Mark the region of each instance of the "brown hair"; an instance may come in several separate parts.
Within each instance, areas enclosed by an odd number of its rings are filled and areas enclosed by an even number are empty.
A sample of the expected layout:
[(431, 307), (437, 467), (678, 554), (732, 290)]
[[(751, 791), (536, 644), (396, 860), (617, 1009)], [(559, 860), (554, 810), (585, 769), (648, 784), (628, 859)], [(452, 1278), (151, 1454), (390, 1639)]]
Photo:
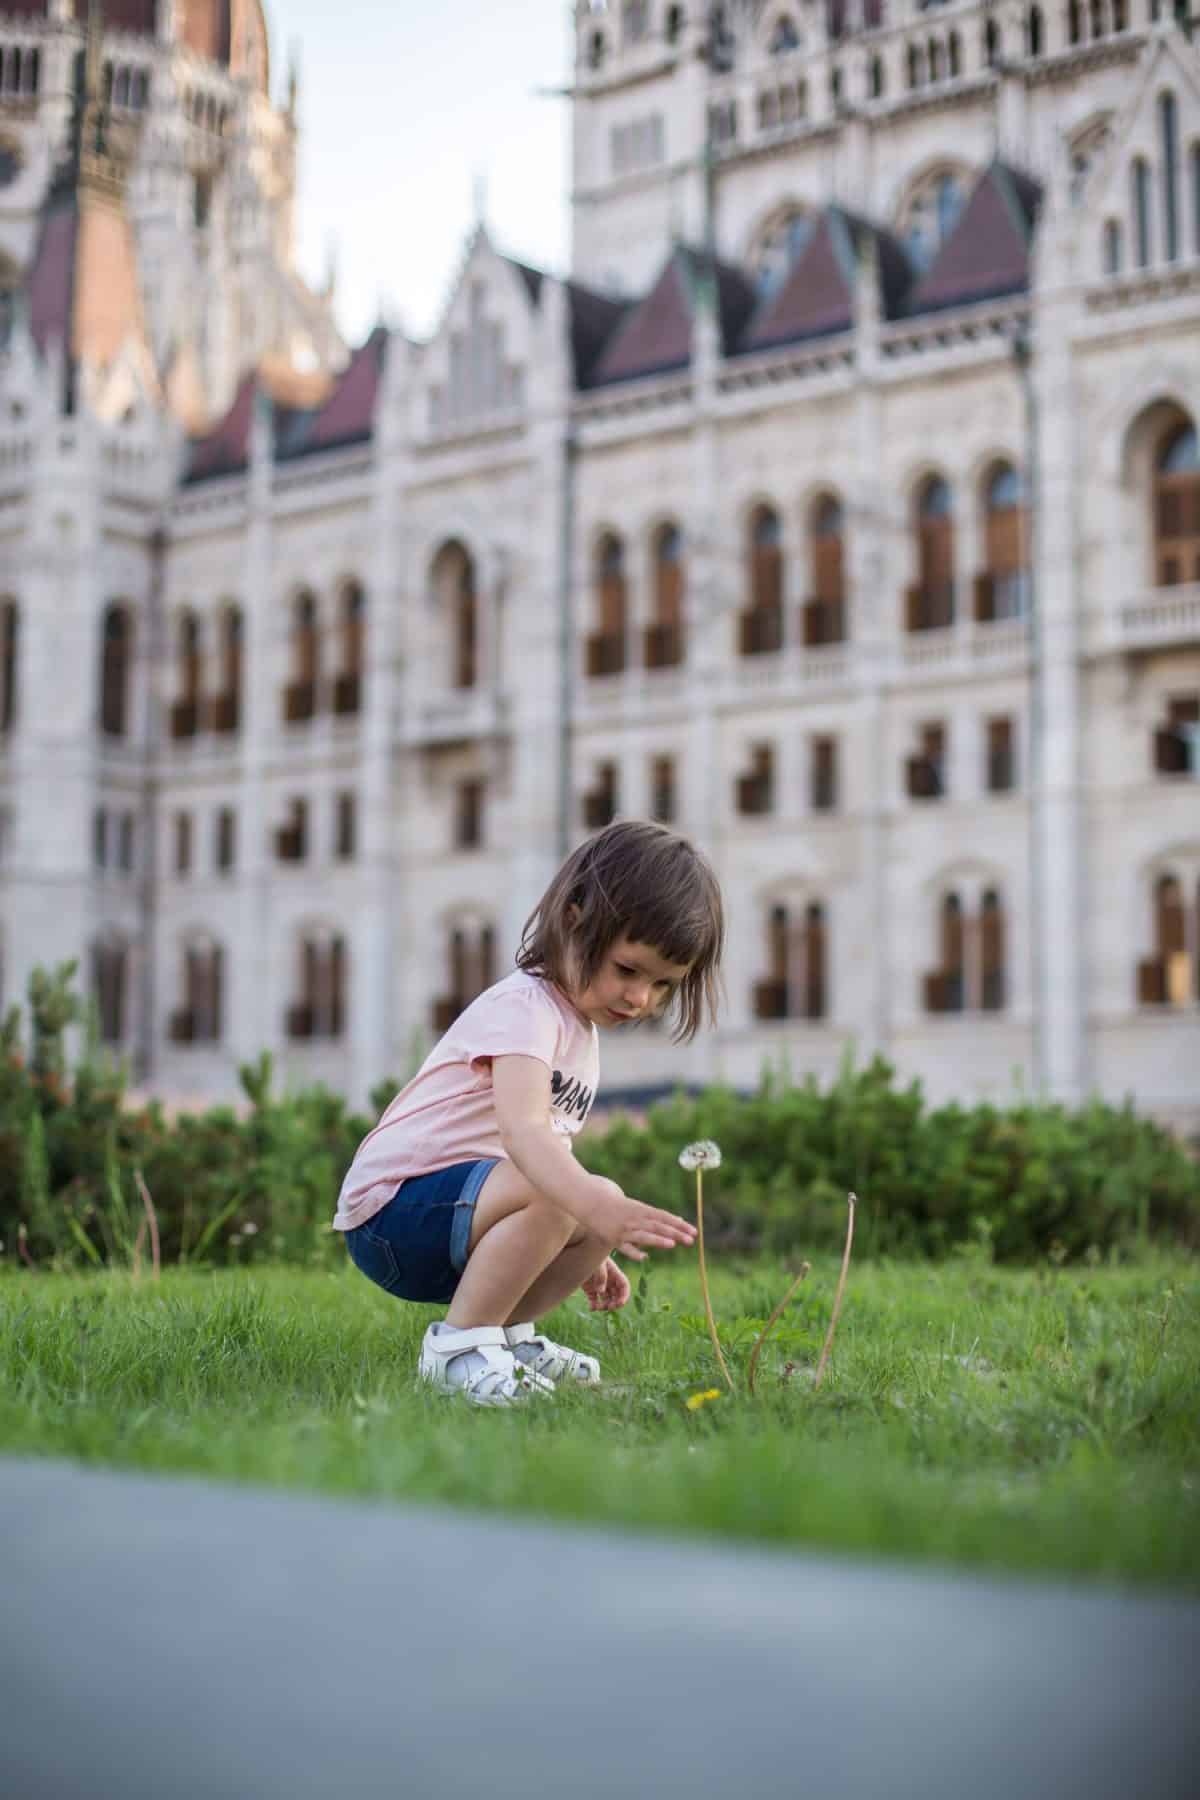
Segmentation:
[(579, 846), (565, 862), (526, 922), (516, 960), (518, 968), (543, 975), (565, 989), (588, 986), (612, 945), (621, 937), (650, 946), (669, 962), (691, 965), (673, 1000), (677, 1008), (675, 1042), (694, 1038), (705, 1010), (715, 1025), (717, 1009), (717, 976), (724, 938), (723, 906), (718, 881), (706, 858), (686, 839), (658, 823), (630, 820), (613, 823)]

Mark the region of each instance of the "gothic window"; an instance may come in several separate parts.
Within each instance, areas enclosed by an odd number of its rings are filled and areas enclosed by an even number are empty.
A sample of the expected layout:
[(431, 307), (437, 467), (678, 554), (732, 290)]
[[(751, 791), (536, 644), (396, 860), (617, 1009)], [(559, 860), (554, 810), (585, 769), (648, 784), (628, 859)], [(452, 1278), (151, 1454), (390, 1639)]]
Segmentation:
[(236, 813), (232, 807), (222, 806), (216, 812), (214, 826), (214, 866), (219, 873), (228, 873), (234, 868), (236, 857)]
[(749, 769), (735, 779), (735, 811), (744, 816), (762, 816), (770, 813), (774, 809), (775, 789), (775, 753), (771, 743), (752, 745)]
[(940, 721), (921, 725), (919, 732), (919, 749), (906, 760), (906, 785), (909, 796), (914, 799), (935, 800), (944, 796), (947, 790), (947, 737), (946, 728)]
[(1154, 480), (1153, 517), (1156, 586), (1169, 586), (1200, 581), (1200, 455), (1196, 427), (1189, 423), (1176, 425), (1163, 442), (1158, 458)]
[(980, 970), (979, 1004), (982, 1011), (996, 1011), (1004, 1009), (1006, 995), (1006, 955), (1004, 914), (1000, 896), (996, 890), (990, 889), (982, 894), (979, 926)]
[(1137, 964), (1137, 1000), (1140, 1005), (1190, 1007), (1200, 1004), (1200, 883), (1197, 887), (1194, 905), (1189, 905), (1183, 881), (1176, 872), (1161, 874), (1155, 881), (1151, 896), (1153, 955)]
[(1121, 273), (1122, 261), (1121, 225), (1116, 220), (1107, 220), (1104, 227), (1103, 250), (1103, 266), (1105, 275), (1115, 275)]
[(873, 55), (870, 61), (869, 68), (869, 94), (872, 99), (880, 99), (884, 97), (886, 86), (884, 65), (882, 59), (877, 55)]
[(587, 51), (587, 63), (589, 68), (594, 71), (599, 71), (602, 67), (605, 59), (606, 49), (604, 34), (600, 31), (593, 31), (589, 36)]
[(925, 977), (925, 1008), (931, 1012), (956, 1012), (964, 1010), (966, 1002), (965, 963), (965, 931), (962, 902), (956, 891), (944, 895), (941, 903), (938, 926), (939, 960), (937, 968)]
[(645, 663), (647, 668), (658, 668), (678, 665), (683, 659), (684, 644), (683, 627), (683, 557), (681, 533), (674, 524), (665, 524), (656, 531), (653, 542), (654, 617), (645, 634)]
[(195, 736), (201, 723), (202, 653), (200, 625), (196, 615), (189, 609), (180, 615), (177, 639), (177, 659), (176, 698), (171, 708), (170, 726), (172, 739), (179, 740)]
[(917, 561), (917, 582), (908, 588), (906, 598), (906, 629), (911, 632), (946, 627), (954, 622), (954, 534), (952, 500), (948, 484), (939, 476), (929, 476), (921, 486), (916, 497), (915, 526)]
[(1178, 259), (1180, 248), (1179, 215), (1179, 169), (1178, 114), (1176, 99), (1173, 93), (1166, 92), (1159, 96), (1158, 106), (1161, 148), (1161, 162), (1162, 202), (1165, 258), (1169, 263)]
[(442, 995), (433, 1002), (433, 1028), (440, 1033), (448, 1030), (460, 1012), (496, 981), (496, 937), (494, 925), (460, 920), (449, 928), (446, 949), (446, 977)]
[(338, 717), (357, 714), (361, 707), (366, 598), (362, 585), (354, 579), (344, 584), (339, 597), (339, 626), (341, 657), (341, 668), (334, 681), (333, 710)]
[(682, 34), (685, 22), (685, 11), (683, 5), (674, 4), (667, 7), (665, 26), (665, 35), (668, 45), (674, 46), (679, 40)]
[(925, 270), (958, 221), (965, 201), (965, 176), (961, 171), (942, 169), (925, 177), (910, 195), (898, 221), (899, 232), (910, 259), (919, 271)]
[(994, 19), (989, 19), (985, 26), (983, 47), (985, 65), (993, 68), (999, 60), (1001, 45), (1001, 36), (999, 28)]
[(175, 1044), (217, 1043), (222, 1034), (223, 994), (223, 951), (220, 945), (205, 937), (198, 937), (185, 944), (182, 962), (183, 1005), (169, 1018), (169, 1036)]
[(239, 728), (243, 653), (243, 620), (240, 608), (231, 604), (222, 608), (218, 623), (219, 690), (211, 702), (211, 723), (214, 730), (220, 733), (236, 732)]
[(991, 793), (1009, 792), (1015, 787), (1015, 760), (1013, 722), (1007, 715), (986, 719), (985, 758), (985, 789)]
[(814, 505), (811, 516), (812, 591), (803, 608), (802, 633), (805, 645), (811, 647), (844, 641), (846, 633), (844, 572), (844, 517), (842, 505), (833, 495), (824, 495)]
[(275, 829), (275, 854), (278, 861), (298, 863), (306, 860), (308, 844), (308, 804), (305, 798), (298, 796), (290, 799), (287, 821)]
[(135, 815), (129, 811), (123, 811), (118, 818), (117, 866), (122, 874), (133, 874), (135, 869)]
[(983, 488), (984, 524), (984, 567), (975, 579), (975, 619), (982, 623), (1022, 616), (1028, 587), (1027, 518), (1019, 475), (1010, 463), (996, 463), (985, 479)]
[(100, 1041), (107, 1045), (119, 1045), (124, 1039), (125, 1029), (128, 950), (124, 943), (114, 938), (100, 938), (91, 947), (91, 998), (94, 1006)]
[(953, 78), (959, 76), (961, 72), (961, 48), (959, 36), (956, 31), (951, 31), (948, 38), (948, 57), (949, 75)]
[(1096, 41), (1106, 36), (1103, 0), (1091, 0), (1090, 9), (1090, 28), (1092, 41)]
[(15, 723), (17, 706), (17, 684), (19, 637), (19, 609), (15, 599), (0, 599), (0, 733), (8, 733)]
[(925, 77), (925, 61), (923, 49), (918, 44), (910, 43), (907, 52), (907, 76), (909, 90), (915, 90), (924, 85)]
[(789, 14), (783, 14), (777, 20), (771, 33), (768, 46), (769, 54), (773, 57), (786, 55), (800, 48), (801, 36), (794, 19)]
[(748, 537), (748, 606), (741, 616), (740, 650), (743, 655), (769, 653), (780, 649), (783, 641), (783, 574), (782, 529), (778, 513), (769, 505), (757, 507), (749, 522)]
[(766, 295), (778, 287), (806, 247), (813, 230), (813, 219), (802, 207), (790, 206), (772, 217), (762, 229), (751, 249), (749, 259), (760, 295)]
[(816, 736), (810, 742), (810, 805), (813, 812), (835, 811), (838, 803), (837, 739), (829, 736)]
[(755, 1017), (761, 1020), (803, 1018), (814, 1021), (828, 1017), (827, 929), (825, 907), (814, 900), (804, 906), (777, 904), (769, 909), (766, 920), (767, 976), (755, 984), (752, 1000)]
[(1067, 19), (1068, 41), (1071, 46), (1078, 45), (1082, 38), (1082, 15), (1080, 0), (1069, 0), (1067, 11)]
[(192, 857), (192, 817), (187, 811), (177, 811), (174, 816), (174, 837), (173, 864), (175, 874), (182, 879), (191, 873)]
[(346, 943), (342, 934), (313, 930), (304, 934), (299, 945), (300, 998), (288, 1008), (285, 1024), (287, 1036), (292, 1040), (335, 1039), (342, 1037), (345, 1023), (347, 959)]
[(930, 40), (927, 51), (930, 83), (936, 83), (941, 81), (944, 72), (942, 47), (938, 40)]
[(1043, 39), (1043, 22), (1041, 8), (1037, 5), (1030, 7), (1026, 15), (1026, 49), (1028, 57), (1033, 58), (1042, 55)]
[(593, 786), (584, 793), (582, 803), (583, 820), (586, 830), (599, 830), (611, 823), (618, 811), (618, 775), (616, 763), (605, 760), (596, 765)]
[(674, 824), (677, 806), (676, 762), (674, 756), (656, 756), (651, 759), (650, 780), (650, 817), (663, 824)]
[(594, 567), (594, 584), (595, 628), (586, 641), (587, 675), (596, 677), (620, 673), (625, 669), (628, 601), (624, 544), (617, 535), (610, 532), (602, 537), (596, 549)]
[(485, 782), (477, 776), (459, 781), (455, 786), (453, 844), (455, 849), (468, 850), (481, 848), (483, 841)]
[(284, 690), (284, 720), (288, 723), (301, 723), (311, 720), (315, 715), (318, 703), (319, 658), (319, 635), (317, 601), (311, 591), (305, 590), (296, 597), (291, 610), (291, 634), (292, 678)]
[(128, 607), (114, 602), (105, 609), (102, 626), (101, 679), (100, 688), (100, 725), (105, 736), (124, 737), (128, 731), (132, 664), (133, 634), (131, 617)]
[(335, 801), (334, 854), (337, 861), (350, 861), (354, 859), (357, 849), (357, 800), (354, 791), (347, 790), (337, 794)]
[(447, 659), (446, 678), (453, 689), (462, 690), (474, 688), (478, 678), (478, 608), (474, 559), (460, 543), (452, 541), (442, 545), (432, 564), (432, 586), (441, 637)]
[(1149, 164), (1139, 156), (1131, 164), (1131, 197), (1133, 217), (1133, 234), (1136, 263), (1139, 268), (1147, 268), (1151, 257), (1151, 200)]

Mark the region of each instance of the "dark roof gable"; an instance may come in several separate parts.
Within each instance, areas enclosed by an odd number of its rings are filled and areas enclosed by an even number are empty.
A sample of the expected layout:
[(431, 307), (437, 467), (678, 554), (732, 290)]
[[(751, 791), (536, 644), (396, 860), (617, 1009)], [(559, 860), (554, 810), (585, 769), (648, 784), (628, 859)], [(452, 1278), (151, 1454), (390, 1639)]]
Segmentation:
[(956, 223), (910, 297), (906, 310), (914, 314), (1000, 297), (1027, 289), (1029, 277), (1029, 252), (1041, 190), (1035, 182), (997, 160), (980, 177)]

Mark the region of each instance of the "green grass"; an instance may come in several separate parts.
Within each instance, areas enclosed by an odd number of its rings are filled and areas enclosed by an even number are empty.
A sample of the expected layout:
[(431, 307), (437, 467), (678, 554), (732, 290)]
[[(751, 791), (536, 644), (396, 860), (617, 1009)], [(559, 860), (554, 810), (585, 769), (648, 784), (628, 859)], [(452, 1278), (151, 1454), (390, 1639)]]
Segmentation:
[[(123, 1275), (7, 1274), (0, 1279), (0, 1448), (149, 1470), (188, 1472), (338, 1494), (414, 1501), (1027, 1571), (1062, 1572), (1200, 1589), (1200, 1264), (1156, 1255), (1128, 1266), (1008, 1271), (971, 1256), (943, 1265), (880, 1263), (854, 1265), (827, 1380), (815, 1395), (811, 1378), (829, 1318), (838, 1259), (819, 1260), (761, 1365), (755, 1399), (721, 1397), (689, 1412), (687, 1396), (720, 1385), (701, 1316), (694, 1260), (659, 1258), (636, 1307), (608, 1317), (587, 1315), (581, 1295), (548, 1321), (552, 1334), (602, 1356), (606, 1389), (563, 1394), (529, 1412), (484, 1412), (416, 1389), (412, 1377), (420, 1335), (434, 1311), (395, 1303), (352, 1270), (167, 1271), (160, 1286)], [(713, 1271), (714, 1299), (734, 1373), (743, 1376), (755, 1329), (787, 1282), (783, 1266), (762, 1261)]]

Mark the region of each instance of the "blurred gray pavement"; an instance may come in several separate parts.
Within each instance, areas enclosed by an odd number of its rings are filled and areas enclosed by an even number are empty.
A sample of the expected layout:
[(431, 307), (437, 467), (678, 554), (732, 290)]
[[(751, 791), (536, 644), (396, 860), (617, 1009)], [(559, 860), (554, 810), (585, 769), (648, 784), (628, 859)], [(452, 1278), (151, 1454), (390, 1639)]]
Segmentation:
[(824, 1800), (1042, 1800), (1168, 1800), (1200, 1792), (1200, 1605), (1103, 1588), (977, 1579), (906, 1567), (362, 1502), (344, 1502), (34, 1461), (0, 1460), (0, 1794), (7, 1800), (376, 1800), (524, 1800), (819, 1795)]

